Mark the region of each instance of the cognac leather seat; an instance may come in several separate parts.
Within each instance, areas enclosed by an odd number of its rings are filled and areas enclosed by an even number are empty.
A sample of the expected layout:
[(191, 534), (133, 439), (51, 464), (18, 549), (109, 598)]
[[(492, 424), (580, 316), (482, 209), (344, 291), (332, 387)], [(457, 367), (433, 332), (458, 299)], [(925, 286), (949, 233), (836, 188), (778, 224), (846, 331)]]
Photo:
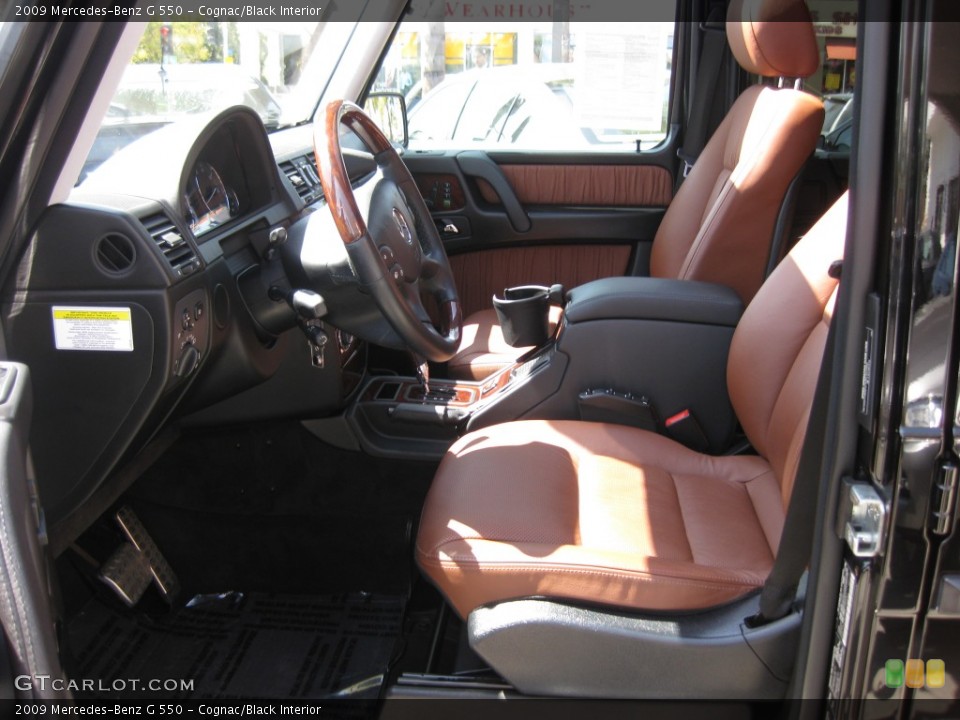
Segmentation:
[(776, 268), (746, 310), (734, 334), (728, 359), (727, 382), (733, 408), (758, 456), (713, 456), (697, 453), (661, 435), (629, 427), (576, 421), (522, 421), (493, 426), (464, 436), (452, 446), (441, 463), (425, 503), (416, 548), (418, 564), (463, 618), (483, 604), (528, 597), (544, 597), (652, 611), (701, 609), (730, 601), (761, 586), (772, 567), (797, 469), (838, 284), (828, 273), (832, 263), (843, 256), (847, 199), (845, 194)]
[[(778, 214), (790, 184), (814, 150), (824, 118), (823, 103), (814, 96), (791, 87), (778, 88), (756, 85), (742, 93), (712, 136), (668, 208), (652, 244), (649, 273), (654, 277), (697, 280), (724, 284), (734, 289), (747, 304), (763, 282)], [(734, 57), (747, 72), (765, 77), (800, 78), (813, 74), (819, 66), (819, 53), (810, 16), (803, 0), (734, 0), (728, 9), (727, 38)], [(448, 363), (448, 374), (456, 379), (479, 380), (507, 366), (532, 348), (513, 348), (504, 341), (495, 312), (489, 308), (466, 317), (463, 326), (464, 339), (457, 353)]]

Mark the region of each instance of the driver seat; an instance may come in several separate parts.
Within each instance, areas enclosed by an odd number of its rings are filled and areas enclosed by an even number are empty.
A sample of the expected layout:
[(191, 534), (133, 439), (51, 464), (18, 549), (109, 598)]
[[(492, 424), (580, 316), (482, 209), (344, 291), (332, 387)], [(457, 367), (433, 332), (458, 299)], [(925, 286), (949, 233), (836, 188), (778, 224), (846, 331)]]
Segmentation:
[[(714, 282), (733, 288), (747, 304), (762, 284), (777, 219), (789, 186), (814, 151), (824, 117), (823, 103), (811, 94), (790, 88), (753, 85), (738, 98), (705, 147), (668, 208), (653, 242), (650, 261), (650, 276)], [(803, 0), (732, 0), (728, 10), (726, 32), (731, 51), (741, 67), (749, 73), (772, 78), (804, 78), (814, 73), (819, 65), (819, 53), (810, 16)], [(491, 308), (470, 314), (464, 321), (460, 348), (446, 366), (450, 378), (478, 381), (510, 365), (532, 348), (515, 348), (505, 342), (495, 311)], [(551, 327), (555, 327), (560, 316), (551, 316)], [(537, 280), (550, 285), (549, 277)]]
[(417, 563), (463, 619), (483, 605), (530, 597), (645, 611), (694, 611), (730, 602), (761, 587), (773, 566), (795, 478), (838, 286), (829, 268), (843, 254), (848, 200), (845, 193), (769, 277), (745, 311), (731, 341), (727, 371), (728, 396), (757, 455), (707, 456), (653, 432), (605, 423), (539, 420), (510, 422), (469, 433), (451, 446), (440, 465), (424, 505), (416, 547)]

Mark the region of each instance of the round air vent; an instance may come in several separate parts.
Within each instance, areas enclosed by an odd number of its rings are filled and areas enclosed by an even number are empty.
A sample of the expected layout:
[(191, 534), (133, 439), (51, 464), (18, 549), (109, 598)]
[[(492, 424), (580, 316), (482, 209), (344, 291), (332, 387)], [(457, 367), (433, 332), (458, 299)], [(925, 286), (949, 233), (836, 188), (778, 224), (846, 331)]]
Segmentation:
[(136, 258), (136, 251), (133, 242), (126, 236), (114, 233), (105, 236), (99, 240), (96, 246), (95, 253), (97, 264), (104, 270), (112, 274), (119, 274), (128, 270), (133, 264)]

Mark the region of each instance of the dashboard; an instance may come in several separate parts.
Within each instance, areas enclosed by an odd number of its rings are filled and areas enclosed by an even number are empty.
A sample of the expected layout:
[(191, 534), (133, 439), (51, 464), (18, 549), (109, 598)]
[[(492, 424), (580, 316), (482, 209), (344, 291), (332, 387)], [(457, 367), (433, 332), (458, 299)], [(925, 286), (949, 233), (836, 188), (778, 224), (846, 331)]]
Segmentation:
[[(2, 309), (11, 359), (30, 365), (37, 421), (31, 431), (33, 453), (49, 523), (57, 525), (99, 491), (105, 479), (175, 418), (182, 427), (288, 416), (319, 417), (339, 413), (360, 385), (365, 369), (365, 345), (347, 329), (318, 320), (313, 323), (329, 341), (318, 349), (303, 331), (303, 323), (286, 300), (298, 286), (290, 276), (289, 253), (278, 252), (288, 232), (298, 237), (308, 232), (322, 234), (340, 285), (351, 285), (340, 255), (343, 245), (327, 217), (312, 158), (310, 133), (294, 134), (303, 141), (277, 156), (258, 116), (240, 105), (212, 116), (194, 118), (162, 129), (125, 148), (90, 175), (67, 202), (49, 207), (31, 234), (17, 271), (2, 292)], [(369, 164), (362, 163), (350, 173), (369, 174)]]

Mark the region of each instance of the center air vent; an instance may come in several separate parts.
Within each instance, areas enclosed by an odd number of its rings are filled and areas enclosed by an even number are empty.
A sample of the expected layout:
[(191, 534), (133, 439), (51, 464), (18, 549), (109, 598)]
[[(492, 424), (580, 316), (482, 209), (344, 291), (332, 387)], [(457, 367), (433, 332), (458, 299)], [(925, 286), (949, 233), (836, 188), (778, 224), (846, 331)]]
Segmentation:
[(136, 251), (133, 243), (127, 236), (113, 233), (106, 235), (97, 242), (95, 253), (97, 263), (102, 269), (111, 274), (120, 274), (131, 268), (136, 258)]
[(317, 172), (315, 159), (311, 156), (299, 156), (291, 160), (280, 163), (279, 168), (289, 180), (298, 194), (305, 203), (310, 204), (314, 202), (322, 196), (319, 178)]
[(200, 262), (189, 242), (185, 239), (176, 226), (163, 212), (145, 218), (141, 221), (169, 265), (177, 275), (186, 276), (196, 271), (200, 266)]

